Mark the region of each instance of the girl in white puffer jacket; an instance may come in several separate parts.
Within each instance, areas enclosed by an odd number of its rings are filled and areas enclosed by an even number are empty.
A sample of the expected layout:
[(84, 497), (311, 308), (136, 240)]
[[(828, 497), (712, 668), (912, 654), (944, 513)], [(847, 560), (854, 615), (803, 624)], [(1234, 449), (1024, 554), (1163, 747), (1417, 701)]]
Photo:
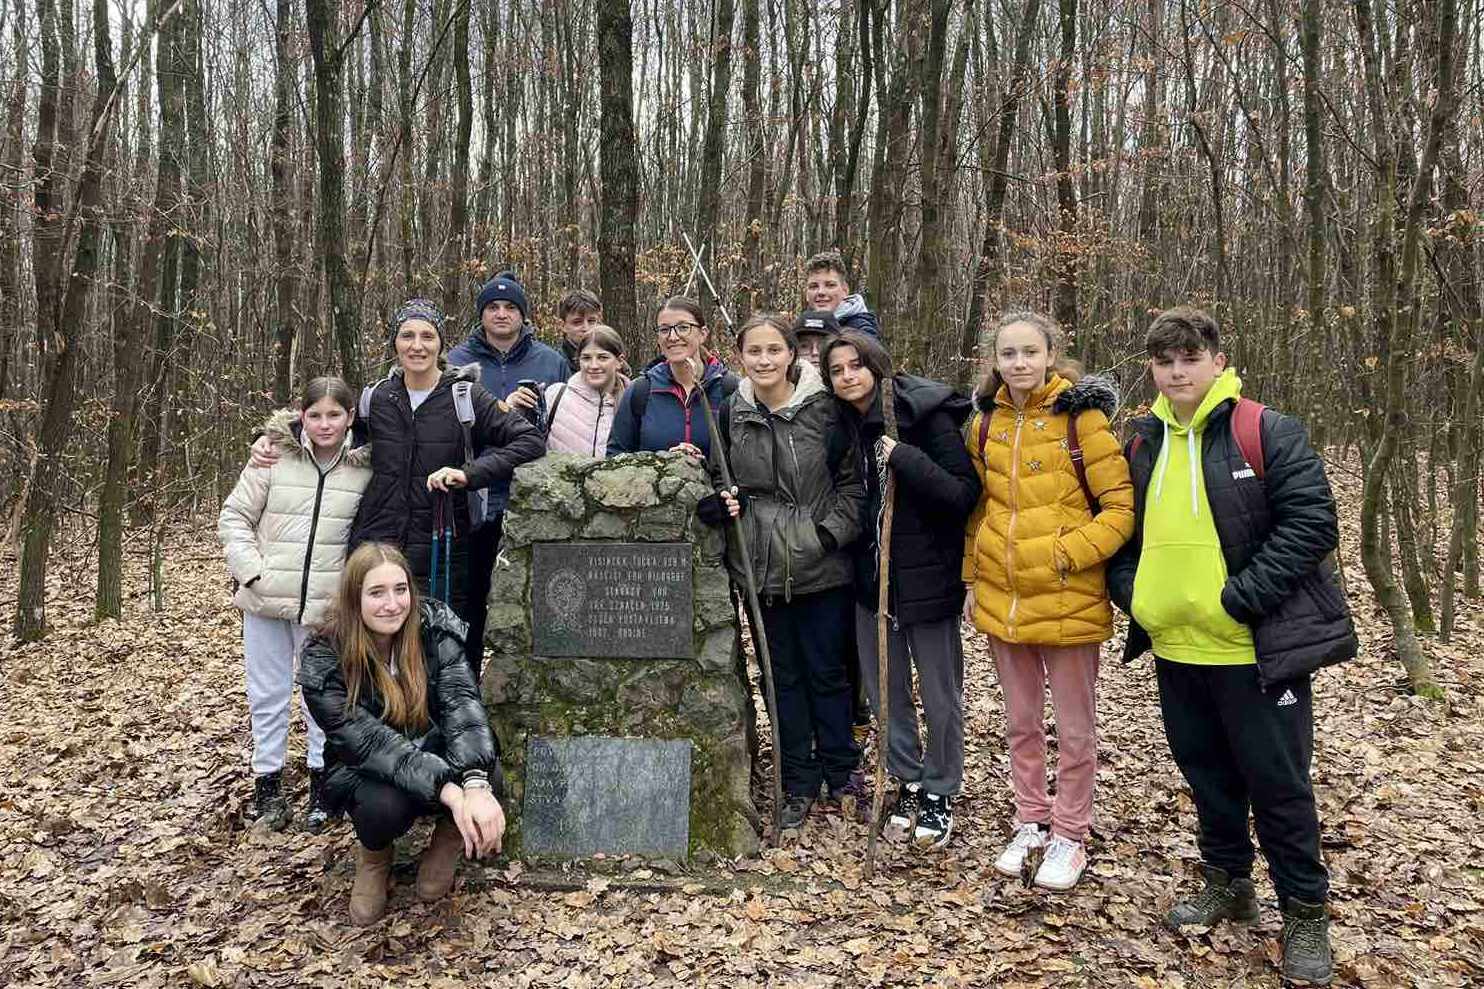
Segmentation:
[(621, 338), (611, 327), (600, 325), (592, 329), (581, 345), (578, 356), (579, 370), (565, 382), (548, 385), (546, 393), (548, 451), (577, 453), (598, 458), (604, 457), (618, 401), (629, 382), (622, 372), (626, 366)]
[[(255, 775), (254, 817), (264, 827), (280, 831), (292, 818), (281, 788), (290, 716), (289, 712), (297, 653), (312, 629), (323, 622), (335, 595), (346, 556), (348, 536), (363, 493), (371, 477), (369, 445), (352, 450), (349, 430), (355, 414), (355, 395), (342, 379), (322, 376), (309, 382), (300, 401), (301, 414), (281, 410), (268, 419), (264, 432), (281, 456), (271, 468), (246, 467), (220, 513), (218, 533), (237, 587), (234, 602), (243, 611), (246, 678), (253, 737), (252, 769)], [(311, 793), (305, 827), (314, 832), (321, 830), (329, 818), (322, 801), (324, 735), (305, 709)]]

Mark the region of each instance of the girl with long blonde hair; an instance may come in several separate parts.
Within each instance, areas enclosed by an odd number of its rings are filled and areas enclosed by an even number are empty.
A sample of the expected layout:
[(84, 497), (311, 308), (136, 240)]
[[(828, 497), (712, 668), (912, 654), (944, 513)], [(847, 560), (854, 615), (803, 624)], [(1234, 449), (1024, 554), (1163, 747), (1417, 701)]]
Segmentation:
[(298, 676), (311, 712), (327, 736), (325, 798), (333, 812), (348, 811), (359, 841), (356, 875), (350, 899), (350, 918), (359, 925), (371, 925), (384, 914), (394, 843), (421, 815), (439, 816), (419, 868), (415, 890), (423, 901), (438, 900), (450, 890), (461, 852), (472, 858), (499, 851), (506, 821), (499, 803), (501, 772), (495, 743), (465, 653), (466, 626), (445, 603), (420, 597), (412, 570), (402, 553), (387, 543), (365, 543), (347, 559), (330, 620), (306, 643)]

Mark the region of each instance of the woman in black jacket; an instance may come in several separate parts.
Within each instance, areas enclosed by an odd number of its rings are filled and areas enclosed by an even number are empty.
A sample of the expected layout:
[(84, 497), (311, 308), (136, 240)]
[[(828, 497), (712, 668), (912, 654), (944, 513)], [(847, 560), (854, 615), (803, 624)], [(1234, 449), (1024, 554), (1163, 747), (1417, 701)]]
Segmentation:
[(326, 735), (325, 800), (332, 812), (348, 811), (360, 843), (350, 906), (351, 921), (364, 926), (374, 923), (384, 912), (395, 841), (422, 815), (440, 814), (415, 883), (419, 898), (429, 901), (443, 897), (451, 887), (460, 852), (474, 858), (500, 850), (506, 820), (496, 797), (501, 785), (500, 765), (486, 714), (464, 656), (464, 625), (443, 602), (420, 600), (407, 559), (391, 545), (366, 542), (346, 562), (330, 621), (304, 645), (298, 678), (311, 713)]
[[(899, 796), (887, 824), (888, 832), (904, 838), (910, 830), (916, 844), (941, 848), (950, 838), (953, 823), (951, 806), (962, 785), (964, 754), (963, 713), (963, 653), (958, 620), (963, 600), (961, 533), (978, 500), (981, 486), (959, 431), (971, 411), (970, 400), (937, 382), (903, 373), (891, 376), (900, 443), (885, 435), (879, 383), (892, 373), (889, 354), (874, 338), (848, 330), (825, 344), (820, 357), (858, 452), (867, 492), (862, 538), (853, 546), (856, 632), (862, 675), (872, 704), (879, 714), (877, 611), (879, 590), (880, 461), (884, 457), (897, 478), (889, 594), (890, 733), (887, 768), (900, 782)], [(926, 754), (920, 741), (911, 683), (914, 663), (927, 724)]]

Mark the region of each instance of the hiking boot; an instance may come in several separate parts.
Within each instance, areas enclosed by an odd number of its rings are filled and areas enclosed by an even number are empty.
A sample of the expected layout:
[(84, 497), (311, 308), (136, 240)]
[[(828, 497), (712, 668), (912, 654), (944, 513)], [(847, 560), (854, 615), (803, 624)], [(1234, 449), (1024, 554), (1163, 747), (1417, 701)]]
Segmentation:
[(309, 800), (304, 825), (307, 831), (314, 834), (320, 834), (328, 824), (330, 816), (324, 793), (326, 771), (322, 768), (317, 769), (311, 768), (309, 772)]
[(915, 844), (920, 848), (930, 850), (940, 849), (948, 843), (953, 829), (952, 798), (948, 796), (929, 793), (923, 793), (920, 798), (920, 804), (913, 833)]
[(357, 867), (349, 902), (350, 921), (359, 926), (369, 926), (377, 922), (384, 914), (387, 900), (387, 888), (393, 861), (395, 846), (390, 843), (385, 849), (373, 851), (357, 843)]
[(256, 775), (252, 809), (253, 827), (273, 831), (282, 831), (293, 817), (282, 792), (282, 771), (275, 771)]
[(913, 831), (921, 806), (921, 787), (919, 782), (901, 783), (897, 799), (889, 815), (884, 835), (890, 840), (903, 840)]
[(1289, 898), (1283, 903), (1282, 958), (1282, 974), (1285, 979), (1317, 985), (1328, 985), (1333, 977), (1333, 959), (1328, 935), (1329, 919), (1325, 903), (1311, 904)]
[(811, 795), (803, 794), (786, 794), (784, 805), (781, 812), (780, 821), (781, 828), (785, 830), (797, 828), (803, 824), (813, 806), (814, 799)]
[(838, 810), (846, 816), (851, 816), (859, 820), (868, 820), (871, 812), (871, 792), (865, 782), (864, 774), (859, 770), (854, 770), (843, 785), (828, 787), (827, 805)]
[(1240, 923), (1254, 922), (1258, 917), (1258, 903), (1253, 885), (1249, 877), (1232, 877), (1225, 871), (1215, 867), (1202, 865), (1206, 885), (1194, 898), (1177, 902), (1166, 915), (1165, 922), (1169, 928), (1176, 930), (1185, 925), (1210, 927), (1225, 919)]
[(1072, 889), (1080, 879), (1087, 864), (1087, 857), (1084, 843), (1054, 834), (1046, 846), (1043, 859), (1035, 875), (1034, 882), (1036, 886), (1049, 891), (1066, 891)]
[(453, 884), (455, 871), (463, 851), (463, 837), (451, 817), (440, 816), (435, 826), (429, 843), (421, 858), (416, 881), (416, 892), (419, 899), (428, 902), (439, 900), (448, 894)]
[(1010, 878), (1020, 878), (1027, 858), (1031, 851), (1043, 849), (1046, 843), (1046, 837), (1041, 825), (1032, 822), (1019, 825), (1012, 840), (997, 859), (994, 866), (996, 872)]

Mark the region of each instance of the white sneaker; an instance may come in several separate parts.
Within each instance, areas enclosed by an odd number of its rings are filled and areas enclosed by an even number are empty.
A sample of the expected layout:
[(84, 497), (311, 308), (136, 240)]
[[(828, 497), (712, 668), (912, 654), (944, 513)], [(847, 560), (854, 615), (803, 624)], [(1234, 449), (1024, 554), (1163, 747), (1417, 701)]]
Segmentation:
[(1054, 891), (1067, 891), (1077, 884), (1087, 864), (1087, 856), (1083, 843), (1071, 840), (1059, 835), (1053, 835), (1047, 846), (1043, 860), (1034, 880), (1035, 886)]
[(1012, 878), (1019, 878), (1027, 855), (1031, 850), (1045, 847), (1045, 836), (1039, 826), (1033, 823), (1026, 823), (1018, 826), (1015, 836), (995, 862), (995, 870), (1002, 875)]

